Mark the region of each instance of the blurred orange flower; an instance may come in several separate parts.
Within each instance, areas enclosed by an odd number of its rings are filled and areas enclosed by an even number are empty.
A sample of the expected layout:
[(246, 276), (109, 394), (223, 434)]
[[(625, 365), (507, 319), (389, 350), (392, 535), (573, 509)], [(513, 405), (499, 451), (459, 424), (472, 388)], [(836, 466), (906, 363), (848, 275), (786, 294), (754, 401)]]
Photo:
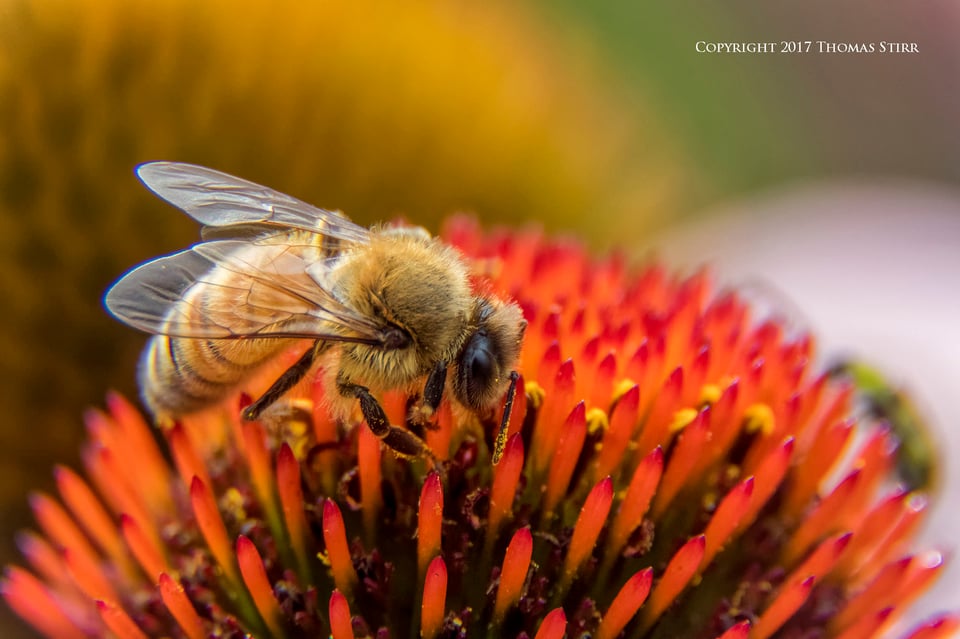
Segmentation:
[[(442, 235), (471, 258), (494, 290), (518, 300), (529, 322), (520, 365), (525, 391), (514, 406), (509, 441), (499, 465), (489, 463), (494, 426), (440, 407), (439, 429), (423, 433), (442, 470), (386, 453), (366, 426), (334, 424), (318, 397), (300, 397), (275, 425), (239, 421), (239, 398), (163, 432), (175, 468), (170, 467), (135, 408), (115, 394), (108, 398), (108, 412), (90, 412), (84, 460), (90, 483), (64, 467), (55, 472), (61, 499), (39, 493), (30, 501), (43, 534), (25, 534), (20, 545), (31, 568), (8, 567), (1, 591), (9, 606), (50, 637), (116, 636), (126, 639), (155, 636), (392, 637), (528, 636), (663, 637), (877, 637), (936, 578), (944, 563), (938, 552), (912, 552), (911, 537), (924, 516), (926, 498), (894, 486), (895, 446), (888, 429), (851, 419), (852, 387), (811, 369), (813, 338), (791, 334), (775, 320), (751, 321), (751, 309), (734, 293), (715, 294), (704, 272), (678, 279), (656, 265), (634, 273), (616, 256), (592, 260), (577, 244), (544, 239), (538, 231), (481, 233), (470, 220), (454, 218)], [(960, 627), (960, 616), (946, 614), (914, 630), (912, 639), (948, 637)], [(403, 423), (407, 397), (394, 393), (383, 401), (394, 423)]]

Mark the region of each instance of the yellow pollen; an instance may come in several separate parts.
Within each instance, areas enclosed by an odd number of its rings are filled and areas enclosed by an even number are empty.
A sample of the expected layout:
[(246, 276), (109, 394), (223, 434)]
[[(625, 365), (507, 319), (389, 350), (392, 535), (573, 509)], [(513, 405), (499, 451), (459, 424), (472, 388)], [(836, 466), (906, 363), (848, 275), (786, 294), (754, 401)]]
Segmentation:
[(535, 381), (530, 381), (525, 383), (524, 391), (527, 397), (529, 406), (535, 410), (540, 408), (544, 401), (546, 394), (545, 390)]
[(244, 521), (246, 518), (246, 513), (243, 505), (244, 499), (240, 491), (235, 488), (231, 487), (224, 494), (220, 501), (220, 508), (231, 517), (238, 521)]
[(625, 378), (616, 383), (612, 398), (612, 403), (615, 403), (636, 384), (634, 381), (628, 378)]
[(717, 506), (718, 500), (718, 494), (714, 491), (708, 491), (703, 497), (702, 502), (702, 506), (705, 510), (709, 512), (713, 510)]
[(698, 413), (697, 409), (689, 408), (679, 410), (675, 413), (669, 429), (671, 433), (676, 433), (682, 430), (696, 419)]
[(725, 473), (727, 482), (733, 482), (738, 480), (741, 474), (741, 466), (734, 464), (729, 464), (725, 469)]
[(609, 420), (605, 411), (597, 407), (593, 407), (588, 410), (586, 414), (586, 422), (588, 433), (594, 434), (601, 430), (605, 431), (609, 426)]
[(711, 406), (719, 400), (722, 394), (722, 391), (720, 386), (716, 384), (706, 384), (701, 388), (700, 405), (703, 406)]
[(773, 412), (767, 404), (758, 403), (750, 406), (744, 411), (744, 429), (748, 434), (759, 433), (765, 436), (771, 434), (775, 425), (775, 420)]

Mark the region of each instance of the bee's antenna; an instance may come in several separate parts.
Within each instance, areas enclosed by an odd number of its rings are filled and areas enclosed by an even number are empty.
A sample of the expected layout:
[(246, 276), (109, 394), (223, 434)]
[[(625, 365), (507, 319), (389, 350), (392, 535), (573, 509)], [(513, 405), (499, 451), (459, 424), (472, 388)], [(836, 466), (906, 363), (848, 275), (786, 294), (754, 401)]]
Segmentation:
[(494, 466), (498, 463), (502, 457), (506, 445), (508, 430), (508, 426), (511, 414), (519, 376), (515, 370), (510, 373), (510, 385), (507, 392), (502, 419), (496, 436), (494, 450), (492, 459)]

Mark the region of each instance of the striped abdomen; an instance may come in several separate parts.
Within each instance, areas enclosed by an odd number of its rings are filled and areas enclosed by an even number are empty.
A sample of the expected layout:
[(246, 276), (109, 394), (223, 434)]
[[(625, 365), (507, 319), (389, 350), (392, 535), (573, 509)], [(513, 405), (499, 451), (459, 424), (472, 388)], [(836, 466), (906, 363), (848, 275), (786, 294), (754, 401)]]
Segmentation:
[(150, 340), (142, 356), (139, 371), (139, 380), (144, 402), (155, 416), (181, 416), (207, 407), (223, 399), (237, 388), (238, 383), (259, 366), (296, 341), (285, 339), (203, 339), (179, 338), (157, 335)]

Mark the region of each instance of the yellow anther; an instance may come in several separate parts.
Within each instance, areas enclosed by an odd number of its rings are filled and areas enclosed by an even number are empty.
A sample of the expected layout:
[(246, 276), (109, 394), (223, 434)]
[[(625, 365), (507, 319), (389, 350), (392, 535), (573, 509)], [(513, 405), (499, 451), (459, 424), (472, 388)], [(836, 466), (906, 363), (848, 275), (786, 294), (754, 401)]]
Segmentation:
[(722, 394), (722, 390), (720, 386), (716, 384), (706, 384), (701, 388), (700, 405), (705, 406), (711, 406), (719, 400)]
[(613, 394), (611, 403), (615, 403), (634, 386), (637, 384), (629, 378), (625, 378), (616, 383)]
[(696, 419), (698, 412), (696, 409), (690, 408), (686, 408), (677, 411), (674, 415), (669, 429), (671, 433), (676, 433), (682, 430)]
[(244, 521), (246, 518), (246, 513), (244, 507), (244, 500), (243, 496), (238, 489), (232, 487), (227, 489), (220, 501), (219, 505), (221, 510), (237, 521)]
[(609, 426), (609, 420), (605, 411), (597, 407), (593, 407), (588, 410), (586, 414), (586, 423), (589, 434), (594, 434), (601, 430), (605, 431)]
[(534, 410), (539, 409), (542, 405), (546, 396), (545, 390), (535, 381), (525, 381), (524, 391), (527, 397), (528, 406)]
[(759, 403), (749, 406), (744, 412), (744, 431), (749, 434), (759, 433), (765, 436), (773, 432), (775, 424), (775, 418), (773, 412), (767, 404)]

